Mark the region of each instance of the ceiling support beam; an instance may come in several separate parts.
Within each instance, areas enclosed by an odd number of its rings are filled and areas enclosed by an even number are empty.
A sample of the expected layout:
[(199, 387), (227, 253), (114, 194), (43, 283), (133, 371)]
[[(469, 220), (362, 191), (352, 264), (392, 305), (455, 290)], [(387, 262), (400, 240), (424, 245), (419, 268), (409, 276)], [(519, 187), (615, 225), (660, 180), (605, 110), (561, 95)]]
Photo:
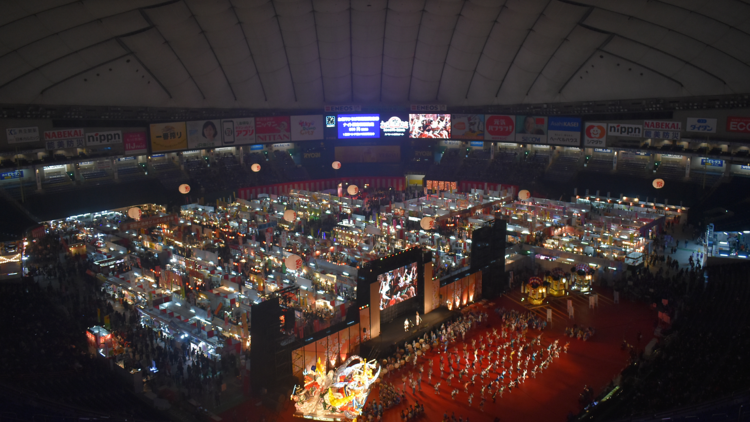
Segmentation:
[(557, 0), (565, 3), (585, 7), (592, 7), (611, 13), (626, 17), (626, 18), (640, 21), (666, 30), (678, 34), (709, 48), (719, 52), (749, 68), (750, 68), (749, 64), (730, 54), (698, 39), (684, 33), (662, 25), (660, 24), (630, 15), (598, 6), (592, 6), (571, 0)]
[(128, 56), (133, 55), (133, 53), (127, 53), (117, 57), (95, 65), (74, 74), (58, 81), (44, 88), (40, 93), (41, 96), (47, 91), (52, 88), (72, 79), (90, 71), (99, 67), (116, 61)]
[(153, 26), (159, 35), (164, 41), (166, 45), (174, 55), (177, 59), (195, 85), (201, 95), (202, 99), (206, 99), (205, 95), (195, 79), (194, 78), (191, 73), (177, 53), (173, 48), (169, 42), (154, 24), (144, 9), (139, 9), (142, 16), (147, 22), (149, 25)]
[(349, 31), (350, 35), (349, 39), (350, 47), (350, 100), (354, 102), (353, 75), (354, 77), (353, 66), (353, 48), (352, 25), (353, 27), (352, 18), (353, 13), (352, 4), (352, 0), (349, 0)]
[(503, 77), (496, 93), (495, 98), (497, 98), (506, 79), (517, 57), (524, 45), (529, 36), (533, 31), (535, 26), (544, 15), (544, 12), (548, 7), (552, 0), (549, 0), (542, 11), (537, 17), (537, 18), (528, 30), (523, 40), (519, 46), (510, 63)]
[(464, 8), (467, 3), (465, 0), (462, 5), (453, 28), (444, 60), (444, 63), (442, 67), (437, 90), (436, 91), (435, 101), (437, 101), (439, 98), (440, 89), (442, 84), (442, 80), (445, 68), (447, 64), (447, 59), (449, 54), (453, 39), (455, 35), (456, 29), (463, 12)]
[(388, 15), (390, 0), (386, 1), (385, 15), (383, 27), (384, 29), (383, 36), (383, 40), (381, 54), (381, 73), (379, 95), (379, 102), (382, 103), (383, 83), (384, 69), (385, 53), (386, 37), (387, 29)]
[(475, 76), (477, 72), (478, 66), (480, 62), (489, 41), (491, 34), (498, 22), (498, 20), (504, 9), (507, 9), (504, 2), (497, 15), (489, 32), (486, 37), (485, 41), (475, 65), (471, 78), (467, 87), (466, 96), (465, 94), (465, 99), (467, 99)]
[(232, 84), (227, 75), (207, 35), (200, 24), (200, 23), (187, 2), (188, 1), (183, 0), (183, 3), (190, 13), (198, 28), (206, 41), (208, 46), (214, 57), (225, 79), (235, 101), (237, 101), (237, 97), (232, 86)]
[(576, 25), (574, 25), (570, 32), (565, 36), (561, 42), (550, 56), (536, 76), (526, 93), (527, 97), (535, 84), (552, 59), (557, 53), (561, 47), (562, 47), (578, 26), (580, 24), (584, 22), (586, 18), (590, 15), (594, 8), (589, 7), (588, 9), (579, 20)]
[[(88, 25), (94, 22), (118, 16), (137, 11), (141, 12), (145, 9), (160, 7), (178, 2), (179, 0), (171, 0), (156, 5), (132, 9), (99, 18), (76, 25), (57, 32), (40, 38), (18, 47), (11, 51), (0, 56), (0, 59), (10, 54), (16, 53), (20, 50), (44, 39), (60, 35), (62, 33)], [(149, 26), (153, 26), (153, 23), (147, 19)]]
[(294, 98), (295, 102), (298, 102), (294, 80), (292, 74), (291, 66), (290, 64), (284, 36), (280, 23), (279, 17), (275, 7), (274, 0), (270, 0), (271, 5), (273, 9), (274, 15), (282, 41), (282, 45), (287, 63), (287, 66), (289, 70), (289, 74)]
[(242, 34), (245, 44), (248, 49), (249, 54), (253, 64), (256, 74), (258, 77), (262, 92), (264, 97), (264, 101), (268, 102), (268, 100), (264, 85), (251, 48), (250, 47), (243, 25), (239, 18), (239, 16), (233, 3), (232, 0), (228, 0), (233, 13), (236, 18)]
[(173, 97), (171, 93), (166, 87), (140, 59), (135, 52), (133, 52), (118, 36), (117, 40), (118, 44), (124, 49), (133, 55), (133, 56), (144, 69), (157, 83), (167, 94), (171, 100)]
[(315, 30), (316, 40), (315, 38), (317, 48), (318, 56), (318, 60), (321, 79), (321, 83), (323, 99), (324, 104), (326, 101), (326, 97), (324, 76), (322, 65), (322, 60), (320, 50), (320, 43), (317, 28), (317, 24), (316, 13), (315, 7), (314, 0), (310, 0), (312, 8), (312, 12), (313, 20)]
[(414, 68), (416, 60), (416, 54), (419, 43), (419, 36), (421, 32), (421, 27), (426, 9), (426, 0), (423, 4), (423, 8), (421, 12), (416, 39), (415, 40), (415, 46), (413, 55), (413, 59), (410, 76), (409, 82), (408, 95), (407, 99), (411, 101), (411, 88), (412, 82), (414, 78)]
[(601, 43), (599, 47), (595, 48), (592, 52), (581, 64), (570, 76), (563, 84), (558, 91), (559, 95), (562, 91), (573, 78), (594, 55), (597, 51), (601, 50), (614, 38), (614, 34), (609, 34), (609, 36)]
[[(625, 40), (647, 48), (652, 49), (658, 52), (681, 62), (686, 65), (694, 68), (720, 81), (725, 85), (727, 85), (726, 81), (714, 74), (679, 57), (667, 52), (652, 46), (630, 38), (615, 33), (611, 33), (607, 31), (584, 24), (579, 25), (585, 28), (592, 30), (606, 33), (615, 35), (615, 37), (621, 38)], [(632, 62), (634, 60), (628, 60)], [(609, 54), (613, 53), (608, 52)]]

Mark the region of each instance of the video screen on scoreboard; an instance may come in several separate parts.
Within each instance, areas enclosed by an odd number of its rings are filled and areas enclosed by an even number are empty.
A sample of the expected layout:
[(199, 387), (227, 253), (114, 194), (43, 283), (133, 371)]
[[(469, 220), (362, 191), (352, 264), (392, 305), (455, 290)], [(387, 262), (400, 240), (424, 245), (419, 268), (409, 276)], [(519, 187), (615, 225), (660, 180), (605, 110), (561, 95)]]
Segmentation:
[(358, 114), (354, 115), (344, 114), (337, 115), (336, 125), (339, 139), (367, 139), (380, 138), (380, 114)]
[(409, 114), (410, 132), (409, 138), (430, 138), (449, 139), (451, 135), (451, 118), (450, 114)]
[(417, 286), (418, 264), (415, 262), (395, 269), (377, 276), (377, 280), (379, 284), (380, 302), (380, 310), (384, 309), (417, 296)]

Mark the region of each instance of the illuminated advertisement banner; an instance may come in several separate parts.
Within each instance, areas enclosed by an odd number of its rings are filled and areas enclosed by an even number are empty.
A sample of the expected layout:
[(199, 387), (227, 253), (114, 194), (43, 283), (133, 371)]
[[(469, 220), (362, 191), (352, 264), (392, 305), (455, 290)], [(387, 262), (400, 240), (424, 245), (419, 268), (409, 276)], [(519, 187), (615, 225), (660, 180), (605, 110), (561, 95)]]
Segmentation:
[(104, 132), (86, 133), (86, 146), (97, 146), (111, 144), (118, 144), (123, 142), (122, 134), (121, 131), (108, 131)]
[(474, 140), (485, 140), (485, 116), (477, 114), (455, 114), (451, 116), (451, 136), (453, 139)]
[(187, 123), (188, 141), (188, 149), (194, 149), (213, 148), (221, 145), (221, 140), (222, 134), (219, 129), (222, 123), (218, 120), (203, 120), (201, 121), (192, 121)]
[(169, 123), (150, 124), (150, 133), (151, 149), (152, 153), (187, 149), (187, 135), (186, 124), (183, 122), (173, 122)]
[(368, 114), (346, 115), (341, 114), (337, 116), (337, 130), (339, 139), (369, 139), (380, 138), (380, 132), (379, 128), (380, 118), (379, 114)]
[(547, 144), (547, 116), (516, 116), (516, 142), (522, 143), (539, 144)]
[(606, 145), (607, 124), (603, 123), (598, 123), (586, 122), (584, 128), (584, 147), (600, 147)]
[(40, 139), (39, 131), (38, 127), (26, 127), (22, 128), (6, 128), (6, 138), (8, 143), (11, 144), (31, 142), (38, 142)]
[(485, 140), (498, 141), (515, 141), (515, 116), (509, 115), (485, 115)]
[(727, 116), (726, 129), (727, 132), (744, 133), (750, 133), (750, 117), (738, 116)]
[(224, 146), (243, 145), (255, 143), (256, 138), (255, 133), (255, 118), (249, 117), (251, 118), (239, 118), (222, 120), (222, 142)]
[(407, 138), (409, 134), (409, 124), (408, 115), (395, 115), (391, 116), (387, 115), (381, 115), (380, 126), (380, 131), (381, 137)]
[(256, 129), (256, 136), (257, 142), (263, 143), (286, 142), (291, 141), (290, 125), (290, 116), (275, 116), (273, 117), (258, 117), (255, 119)]
[(148, 146), (147, 138), (147, 134), (144, 132), (127, 132), (123, 134), (123, 142), (124, 150), (126, 155), (133, 155), (146, 154)]
[(290, 120), (291, 124), (291, 141), (301, 141), (320, 140), (324, 139), (323, 116), (321, 115), (304, 115), (302, 116), (291, 116)]
[(410, 138), (428, 138), (449, 139), (451, 136), (451, 114), (409, 114), (410, 132)]
[(717, 119), (705, 118), (687, 118), (686, 132), (712, 133), (716, 133), (717, 127)]
[(581, 128), (581, 119), (576, 117), (549, 117), (548, 122), (548, 144), (553, 145), (580, 146)]
[(44, 138), (46, 146), (48, 150), (71, 148), (83, 148), (85, 143), (84, 138), (84, 129), (63, 129), (44, 132)]

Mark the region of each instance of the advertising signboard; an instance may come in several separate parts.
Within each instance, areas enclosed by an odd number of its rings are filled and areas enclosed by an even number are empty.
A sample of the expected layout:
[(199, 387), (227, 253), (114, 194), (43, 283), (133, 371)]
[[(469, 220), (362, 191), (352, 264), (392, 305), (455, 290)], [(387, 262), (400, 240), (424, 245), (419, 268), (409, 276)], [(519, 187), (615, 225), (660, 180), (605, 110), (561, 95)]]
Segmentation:
[(320, 140), (324, 139), (324, 134), (323, 115), (302, 115), (300, 116), (291, 116), (290, 120), (291, 124), (291, 141), (303, 141)]
[(410, 138), (430, 138), (449, 139), (451, 136), (451, 116), (448, 114), (409, 114), (410, 130)]
[(56, 130), (44, 132), (44, 139), (48, 150), (71, 148), (83, 148), (85, 143), (84, 140), (84, 129), (59, 129), (61, 130)]
[(381, 115), (380, 126), (380, 132), (381, 138), (407, 138), (409, 134), (409, 124), (408, 115)]
[(509, 115), (485, 115), (485, 140), (498, 141), (515, 141), (515, 116)]
[(6, 128), (6, 137), (8, 144), (12, 144), (32, 142), (37, 142), (40, 140), (40, 136), (38, 127), (26, 127), (22, 128)]
[(195, 121), (187, 122), (188, 142), (188, 149), (194, 149), (213, 148), (219, 146), (221, 146), (222, 142), (221, 138), (222, 134), (219, 129), (222, 123), (218, 120), (202, 120), (200, 121)]
[(535, 144), (547, 144), (547, 116), (516, 116), (516, 142)]
[(337, 130), (339, 139), (369, 139), (380, 138), (380, 133), (379, 126), (380, 118), (379, 114), (357, 114), (355, 115), (341, 114), (337, 116)]
[(123, 142), (124, 150), (126, 155), (135, 155), (146, 154), (148, 151), (148, 147), (147, 136), (146, 132), (127, 132), (123, 134)]
[(551, 145), (580, 146), (581, 134), (581, 119), (577, 117), (549, 117), (548, 122), (548, 143)]
[(291, 140), (290, 125), (291, 127), (290, 116), (274, 116), (272, 117), (257, 117), (255, 120), (256, 138), (257, 142), (264, 143), (287, 142)]
[(254, 144), (256, 139), (255, 132), (255, 118), (249, 117), (251, 118), (238, 118), (222, 120), (222, 145), (227, 146)]
[(584, 147), (602, 147), (606, 145), (607, 125), (604, 123), (598, 123), (586, 122), (584, 126)]
[(151, 153), (181, 150), (187, 149), (188, 145), (187, 140), (187, 131), (185, 122), (172, 122), (168, 123), (151, 124), (150, 129)]
[(483, 140), (485, 135), (485, 116), (478, 114), (455, 114), (451, 116), (451, 136), (453, 139), (474, 140)]

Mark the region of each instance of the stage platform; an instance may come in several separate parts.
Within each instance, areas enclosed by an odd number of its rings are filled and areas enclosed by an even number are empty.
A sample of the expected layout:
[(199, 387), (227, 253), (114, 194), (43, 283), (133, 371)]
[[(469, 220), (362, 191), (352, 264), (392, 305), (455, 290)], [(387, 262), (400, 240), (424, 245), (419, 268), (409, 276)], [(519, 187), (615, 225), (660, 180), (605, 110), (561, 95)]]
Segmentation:
[(414, 323), (416, 314), (407, 314), (390, 322), (385, 324), (381, 324), (381, 333), (378, 337), (362, 343), (360, 347), (360, 355), (369, 359), (373, 359), (391, 355), (395, 353), (396, 347), (403, 347), (404, 342), (410, 342), (418, 337), (422, 337), (433, 329), (440, 326), (443, 322), (455, 316), (460, 315), (460, 311), (456, 310), (451, 311), (444, 307), (440, 307), (425, 315), (421, 315), (422, 321), (418, 327), (413, 327), (407, 332), (404, 331), (404, 321), (408, 315), (410, 321)]

